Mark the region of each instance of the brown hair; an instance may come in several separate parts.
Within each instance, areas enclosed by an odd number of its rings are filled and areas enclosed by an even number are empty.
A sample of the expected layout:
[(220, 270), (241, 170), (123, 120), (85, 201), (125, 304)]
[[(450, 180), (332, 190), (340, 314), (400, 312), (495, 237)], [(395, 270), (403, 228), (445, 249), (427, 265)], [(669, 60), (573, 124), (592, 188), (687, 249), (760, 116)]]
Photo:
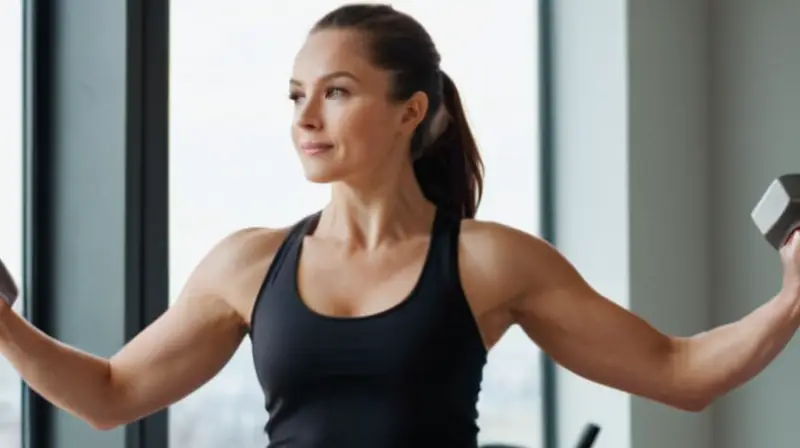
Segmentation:
[[(440, 56), (429, 34), (420, 23), (408, 15), (384, 4), (349, 4), (333, 10), (316, 23), (311, 32), (327, 29), (352, 29), (366, 33), (370, 46), (370, 58), (375, 65), (393, 73), (392, 100), (401, 101), (409, 99), (415, 92), (422, 91), (428, 96), (429, 105), (427, 114), (416, 130), (411, 142), (411, 152), (416, 177), (426, 197), (440, 207), (463, 218), (474, 218), (479, 204), (483, 186), (483, 164), (475, 141), (466, 118), (458, 91), (451, 78), (440, 69)], [(434, 139), (429, 138), (433, 118), (443, 105), (451, 119)]]

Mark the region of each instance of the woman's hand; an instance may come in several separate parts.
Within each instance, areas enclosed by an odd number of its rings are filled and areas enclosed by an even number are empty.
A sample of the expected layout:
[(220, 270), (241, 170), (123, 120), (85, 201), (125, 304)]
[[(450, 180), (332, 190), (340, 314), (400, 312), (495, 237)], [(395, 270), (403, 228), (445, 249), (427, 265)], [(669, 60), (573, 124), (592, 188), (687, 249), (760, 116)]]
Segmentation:
[(797, 229), (780, 251), (780, 256), (783, 267), (783, 289), (785, 293), (790, 294), (794, 293), (800, 295), (800, 229)]

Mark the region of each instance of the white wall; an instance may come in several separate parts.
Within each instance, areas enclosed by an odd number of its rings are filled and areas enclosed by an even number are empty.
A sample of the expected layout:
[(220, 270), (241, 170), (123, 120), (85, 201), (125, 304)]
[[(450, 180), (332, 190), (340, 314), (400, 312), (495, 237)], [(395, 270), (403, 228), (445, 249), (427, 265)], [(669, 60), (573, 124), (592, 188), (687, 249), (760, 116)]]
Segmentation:
[[(690, 335), (706, 330), (709, 325), (709, 263), (708, 190), (709, 144), (707, 79), (708, 75), (708, 15), (706, 1), (635, 0), (628, 3), (629, 148), (629, 185), (630, 309), (646, 319), (660, 330), (677, 335)], [(631, 446), (638, 448), (708, 448), (711, 443), (711, 413), (693, 414), (679, 411), (641, 399), (632, 399), (631, 404)]]
[[(628, 125), (628, 97), (626, 7), (624, 0), (554, 2), (554, 78), (556, 161), (556, 238), (559, 248), (597, 289), (623, 306), (629, 306), (629, 274)], [(626, 396), (613, 390), (600, 387), (562, 370), (557, 377), (559, 436), (563, 446), (569, 446), (588, 420), (599, 423), (603, 428), (597, 447), (627, 448), (630, 436), (630, 402)]]
[[(771, 179), (782, 172), (800, 170), (800, 25), (800, 2), (785, 0), (753, 1), (741, 0), (681, 1), (641, 0), (555, 1), (557, 160), (557, 236), (559, 246), (597, 288), (668, 333), (686, 335), (738, 319), (768, 299), (779, 287), (780, 263), (750, 221), (749, 212)], [(603, 388), (561, 371), (559, 415), (563, 446), (568, 446), (577, 428), (590, 419), (605, 426), (597, 447), (768, 448), (794, 447), (793, 430), (797, 424), (795, 405), (800, 399), (800, 346), (795, 342), (758, 378), (698, 414), (685, 413)]]
[[(710, 40), (713, 61), (710, 80), (712, 104), (713, 163), (711, 167), (712, 195), (710, 214), (714, 289), (712, 313), (713, 322), (717, 324), (736, 319), (764, 302), (780, 288), (780, 266), (775, 253), (760, 237), (749, 220), (749, 212), (772, 178), (785, 172), (800, 172), (800, 2), (792, 0), (711, 0), (712, 29)], [(793, 448), (797, 446), (796, 431), (798, 424), (797, 404), (800, 400), (800, 343), (795, 339), (780, 358), (755, 380), (729, 395), (713, 407), (715, 446), (722, 448)]]

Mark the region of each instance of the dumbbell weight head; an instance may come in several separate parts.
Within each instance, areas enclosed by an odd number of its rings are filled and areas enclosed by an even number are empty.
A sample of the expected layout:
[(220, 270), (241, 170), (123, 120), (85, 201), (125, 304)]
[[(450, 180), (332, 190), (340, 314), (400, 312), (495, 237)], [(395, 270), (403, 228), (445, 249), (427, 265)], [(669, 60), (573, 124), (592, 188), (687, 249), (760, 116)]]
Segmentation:
[(13, 306), (14, 302), (17, 300), (19, 292), (13, 278), (0, 258), (0, 299), (7, 303), (9, 306)]
[(800, 230), (800, 174), (786, 174), (774, 180), (752, 211), (751, 216), (754, 222), (762, 234), (773, 247), (778, 250), (785, 244), (795, 230)]

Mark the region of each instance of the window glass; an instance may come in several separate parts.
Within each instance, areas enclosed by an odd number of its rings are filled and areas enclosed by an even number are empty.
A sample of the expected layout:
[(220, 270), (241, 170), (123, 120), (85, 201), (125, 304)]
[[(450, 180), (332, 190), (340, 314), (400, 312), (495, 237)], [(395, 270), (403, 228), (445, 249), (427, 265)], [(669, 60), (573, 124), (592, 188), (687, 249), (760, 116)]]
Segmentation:
[[(214, 243), (235, 229), (250, 226), (284, 226), (323, 206), (328, 198), (328, 187), (307, 183), (292, 147), (289, 131), (294, 107), (286, 97), (292, 61), (313, 21), (343, 2), (330, 0), (287, 1), (239, 0), (228, 2), (207, 0), (175, 1), (171, 5), (170, 243), (171, 297), (175, 298), (195, 265)], [(415, 16), (430, 31), (443, 57), (442, 65), (458, 86), (486, 165), (486, 190), (478, 218), (499, 221), (535, 234), (539, 231), (538, 60), (536, 1), (499, 0), (491, 6), (485, 2), (460, 2), (455, 20), (452, 3), (417, 0), (393, 1), (394, 6)], [(228, 366), (202, 389), (171, 408), (170, 439), (173, 447), (214, 448), (221, 446), (263, 447), (266, 439), (263, 431), (267, 418), (253, 366), (250, 343), (247, 339)], [(540, 351), (517, 327), (511, 329), (490, 353), (479, 403), (481, 442), (516, 443), (528, 448), (541, 447)]]
[[(0, 209), (3, 213), (0, 217), (0, 257), (21, 288), (22, 256), (22, 100), (22, 15), (21, 1), (7, 0), (0, 2), (0, 83)], [(0, 446), (12, 448), (21, 446), (21, 379), (5, 358), (0, 356)], [(14, 307), (17, 312), (21, 312), (23, 304), (20, 298)]]

